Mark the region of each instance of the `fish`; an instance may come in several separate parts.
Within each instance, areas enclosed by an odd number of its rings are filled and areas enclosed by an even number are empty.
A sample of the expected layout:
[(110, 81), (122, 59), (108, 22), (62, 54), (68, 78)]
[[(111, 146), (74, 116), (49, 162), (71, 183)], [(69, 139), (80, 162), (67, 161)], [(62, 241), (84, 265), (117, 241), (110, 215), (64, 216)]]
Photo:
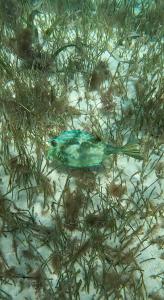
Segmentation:
[(123, 146), (113, 146), (109, 143), (104, 143), (101, 139), (86, 131), (77, 129), (78, 130), (71, 130), (63, 131), (57, 136), (51, 138), (47, 141), (51, 146), (48, 150), (48, 160), (56, 160), (60, 162), (63, 166), (72, 168), (76, 169), (83, 168), (89, 168), (98, 167), (102, 165), (104, 161), (109, 155), (114, 154), (125, 154), (136, 159), (142, 160), (143, 158), (140, 153), (139, 144), (129, 143)]

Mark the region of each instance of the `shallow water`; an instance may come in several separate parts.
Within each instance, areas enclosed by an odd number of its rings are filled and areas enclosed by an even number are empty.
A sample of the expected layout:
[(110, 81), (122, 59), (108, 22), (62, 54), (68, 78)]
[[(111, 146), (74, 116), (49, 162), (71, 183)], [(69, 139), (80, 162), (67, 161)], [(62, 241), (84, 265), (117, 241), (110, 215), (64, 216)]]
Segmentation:
[[(163, 199), (164, 174), (163, 145), (163, 126), (164, 122), (162, 77), (163, 73), (163, 35), (162, 31), (163, 19), (163, 1), (130, 1), (96, 0), (24, 1), (8, 0), (0, 3), (0, 20), (1, 36), (0, 59), (0, 249), (0, 299), (11, 300), (43, 300), (47, 299), (90, 300), (113, 300), (117, 299), (130, 300), (164, 299), (163, 288), (163, 216), (164, 212)], [(104, 145), (110, 144), (111, 149), (123, 149), (127, 143), (137, 144), (143, 156), (141, 160), (134, 158), (139, 153), (133, 147), (133, 157), (128, 156), (131, 152), (104, 154)], [(86, 133), (80, 140), (71, 135), (77, 131)], [(52, 156), (49, 149), (56, 151), (57, 156)], [(82, 169), (77, 159), (82, 158)], [(71, 133), (64, 136), (64, 142), (62, 132)], [(91, 141), (95, 143), (90, 152)], [(99, 152), (95, 145), (101, 145)]]

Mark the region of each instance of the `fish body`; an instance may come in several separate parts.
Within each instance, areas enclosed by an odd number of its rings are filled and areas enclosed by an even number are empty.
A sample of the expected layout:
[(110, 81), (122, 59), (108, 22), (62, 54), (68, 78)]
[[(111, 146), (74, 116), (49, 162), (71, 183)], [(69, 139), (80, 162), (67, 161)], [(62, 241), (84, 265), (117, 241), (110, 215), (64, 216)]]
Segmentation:
[[(122, 147), (114, 147), (111, 145), (105, 143), (86, 131), (78, 130), (71, 130), (67, 131), (63, 131), (59, 136), (51, 138), (49, 141), (52, 147), (48, 150), (48, 159), (53, 160), (58, 160), (65, 166), (73, 168), (84, 168), (97, 167), (101, 165), (105, 159), (111, 154), (116, 154), (123, 153), (136, 158), (140, 158), (139, 155), (138, 150), (136, 150), (136, 144), (129, 144)], [(133, 150), (133, 154), (131, 150)]]

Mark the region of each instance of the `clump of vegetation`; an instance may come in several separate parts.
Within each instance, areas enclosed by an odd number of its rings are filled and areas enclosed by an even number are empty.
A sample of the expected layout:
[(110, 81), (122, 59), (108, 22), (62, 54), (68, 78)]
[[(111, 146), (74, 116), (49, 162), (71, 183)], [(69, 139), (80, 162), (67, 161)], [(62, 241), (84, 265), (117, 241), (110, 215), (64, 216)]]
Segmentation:
[(109, 80), (109, 71), (107, 67), (107, 64), (105, 62), (101, 61), (95, 66), (95, 67), (92, 73), (91, 73), (89, 85), (91, 90), (95, 90), (99, 89), (101, 84), (102, 84), (104, 80)]

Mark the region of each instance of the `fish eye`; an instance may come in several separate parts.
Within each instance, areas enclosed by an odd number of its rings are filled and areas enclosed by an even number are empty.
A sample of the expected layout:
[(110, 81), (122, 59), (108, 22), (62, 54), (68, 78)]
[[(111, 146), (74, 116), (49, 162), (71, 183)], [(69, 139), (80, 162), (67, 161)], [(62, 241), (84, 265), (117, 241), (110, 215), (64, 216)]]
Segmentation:
[(54, 140), (52, 140), (51, 143), (52, 146), (56, 146), (57, 144), (58, 143)]

